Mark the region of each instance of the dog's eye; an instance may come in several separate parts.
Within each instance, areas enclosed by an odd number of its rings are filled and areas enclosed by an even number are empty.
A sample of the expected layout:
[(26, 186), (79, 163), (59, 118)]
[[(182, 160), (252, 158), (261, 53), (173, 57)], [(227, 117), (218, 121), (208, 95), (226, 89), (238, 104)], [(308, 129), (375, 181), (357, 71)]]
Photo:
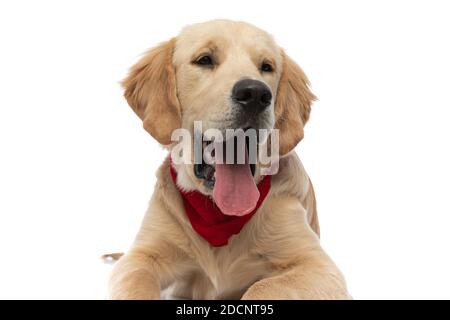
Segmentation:
[(273, 71), (273, 67), (270, 64), (266, 63), (262, 63), (261, 68), (260, 67), (261, 71), (266, 72), (271, 72)]
[(206, 66), (210, 66), (213, 65), (213, 61), (211, 57), (207, 55), (206, 55), (198, 58), (194, 63), (198, 65)]

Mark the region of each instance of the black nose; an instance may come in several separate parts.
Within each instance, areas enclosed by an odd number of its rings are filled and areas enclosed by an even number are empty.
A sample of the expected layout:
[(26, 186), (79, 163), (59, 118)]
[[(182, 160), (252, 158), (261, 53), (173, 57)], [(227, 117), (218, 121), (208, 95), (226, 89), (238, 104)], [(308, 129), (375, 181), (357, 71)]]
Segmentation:
[(234, 101), (250, 112), (261, 112), (270, 105), (272, 99), (272, 95), (270, 90), (267, 85), (260, 81), (248, 79), (244, 79), (237, 82), (234, 86), (232, 90), (232, 97)]

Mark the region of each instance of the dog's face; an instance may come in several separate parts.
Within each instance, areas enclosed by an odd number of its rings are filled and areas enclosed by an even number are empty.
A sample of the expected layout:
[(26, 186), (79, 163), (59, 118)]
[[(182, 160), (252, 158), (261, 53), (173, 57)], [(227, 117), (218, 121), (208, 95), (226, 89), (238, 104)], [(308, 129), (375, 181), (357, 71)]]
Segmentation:
[[(287, 153), (303, 138), (303, 127), (308, 119), (311, 104), (315, 96), (310, 92), (307, 79), (303, 72), (275, 43), (267, 33), (247, 23), (225, 20), (216, 20), (190, 26), (184, 29), (178, 37), (164, 43), (149, 51), (132, 69), (129, 76), (123, 82), (128, 103), (143, 121), (145, 129), (163, 145), (171, 146), (171, 134), (175, 129), (184, 128), (193, 133), (195, 121), (202, 121), (202, 130), (217, 129), (223, 132), (227, 129), (279, 129), (279, 151), (281, 156)], [(177, 165), (179, 184), (186, 189), (195, 189), (206, 194), (212, 194), (222, 188), (214, 187), (214, 177), (219, 174), (215, 168), (190, 164)], [(250, 167), (253, 179), (258, 180), (258, 168)], [(228, 166), (225, 172), (232, 172)], [(240, 177), (246, 174), (240, 171)]]
[(177, 93), (181, 108), (182, 115), (182, 127), (192, 129), (194, 121), (201, 120), (204, 130), (211, 128), (222, 130), (230, 128), (240, 128), (271, 129), (274, 125), (274, 105), (282, 68), (282, 60), (281, 51), (268, 34), (263, 31), (245, 23), (219, 20), (212, 22), (203, 23), (188, 27), (181, 33), (177, 39), (173, 56), (173, 63), (176, 74)]

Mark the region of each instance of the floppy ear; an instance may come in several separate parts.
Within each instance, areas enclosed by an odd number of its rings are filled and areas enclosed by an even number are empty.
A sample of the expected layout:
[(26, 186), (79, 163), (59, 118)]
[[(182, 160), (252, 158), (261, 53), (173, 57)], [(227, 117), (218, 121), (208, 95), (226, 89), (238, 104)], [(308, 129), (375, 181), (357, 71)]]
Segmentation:
[(312, 103), (316, 98), (309, 88), (309, 81), (302, 69), (283, 52), (282, 53), (283, 60), (282, 73), (278, 89), (275, 107), (275, 120), (276, 118), (275, 128), (279, 130), (279, 136), (280, 142), (279, 151), (281, 156), (286, 154), (294, 148), (304, 136), (303, 128), (309, 117)]
[(170, 144), (172, 131), (181, 126), (181, 111), (176, 92), (175, 74), (172, 62), (172, 56), (176, 39), (174, 38), (169, 41), (163, 43), (147, 52), (131, 69), (127, 78), (122, 81), (122, 85), (125, 90), (124, 95), (128, 103), (134, 111), (143, 121), (143, 127), (147, 131), (160, 143), (164, 145)]

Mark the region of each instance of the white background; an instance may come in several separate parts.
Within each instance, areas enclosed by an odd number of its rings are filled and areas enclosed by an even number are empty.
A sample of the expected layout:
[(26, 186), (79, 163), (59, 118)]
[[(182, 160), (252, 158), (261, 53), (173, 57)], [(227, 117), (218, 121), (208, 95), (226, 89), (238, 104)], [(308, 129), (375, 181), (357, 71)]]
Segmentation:
[(99, 256), (105, 252), (126, 250), (131, 243), (142, 218), (155, 181), (154, 174), (165, 153), (141, 127), (141, 123), (124, 101), (118, 82), (126, 75), (127, 70), (146, 49), (175, 35), (185, 25), (215, 18), (228, 18), (248, 21), (268, 30), (308, 74), (319, 101), (315, 103), (305, 139), (297, 149), (316, 187), (323, 245), (346, 276), (351, 293), (356, 299), (433, 298), (450, 298), (450, 203), (449, 196), (450, 80), (449, 9), (445, 1), (219, 1), (189, 1), (2, 1), (0, 5), (0, 298), (70, 298), (103, 299), (106, 293), (106, 281), (111, 267), (100, 262)]

